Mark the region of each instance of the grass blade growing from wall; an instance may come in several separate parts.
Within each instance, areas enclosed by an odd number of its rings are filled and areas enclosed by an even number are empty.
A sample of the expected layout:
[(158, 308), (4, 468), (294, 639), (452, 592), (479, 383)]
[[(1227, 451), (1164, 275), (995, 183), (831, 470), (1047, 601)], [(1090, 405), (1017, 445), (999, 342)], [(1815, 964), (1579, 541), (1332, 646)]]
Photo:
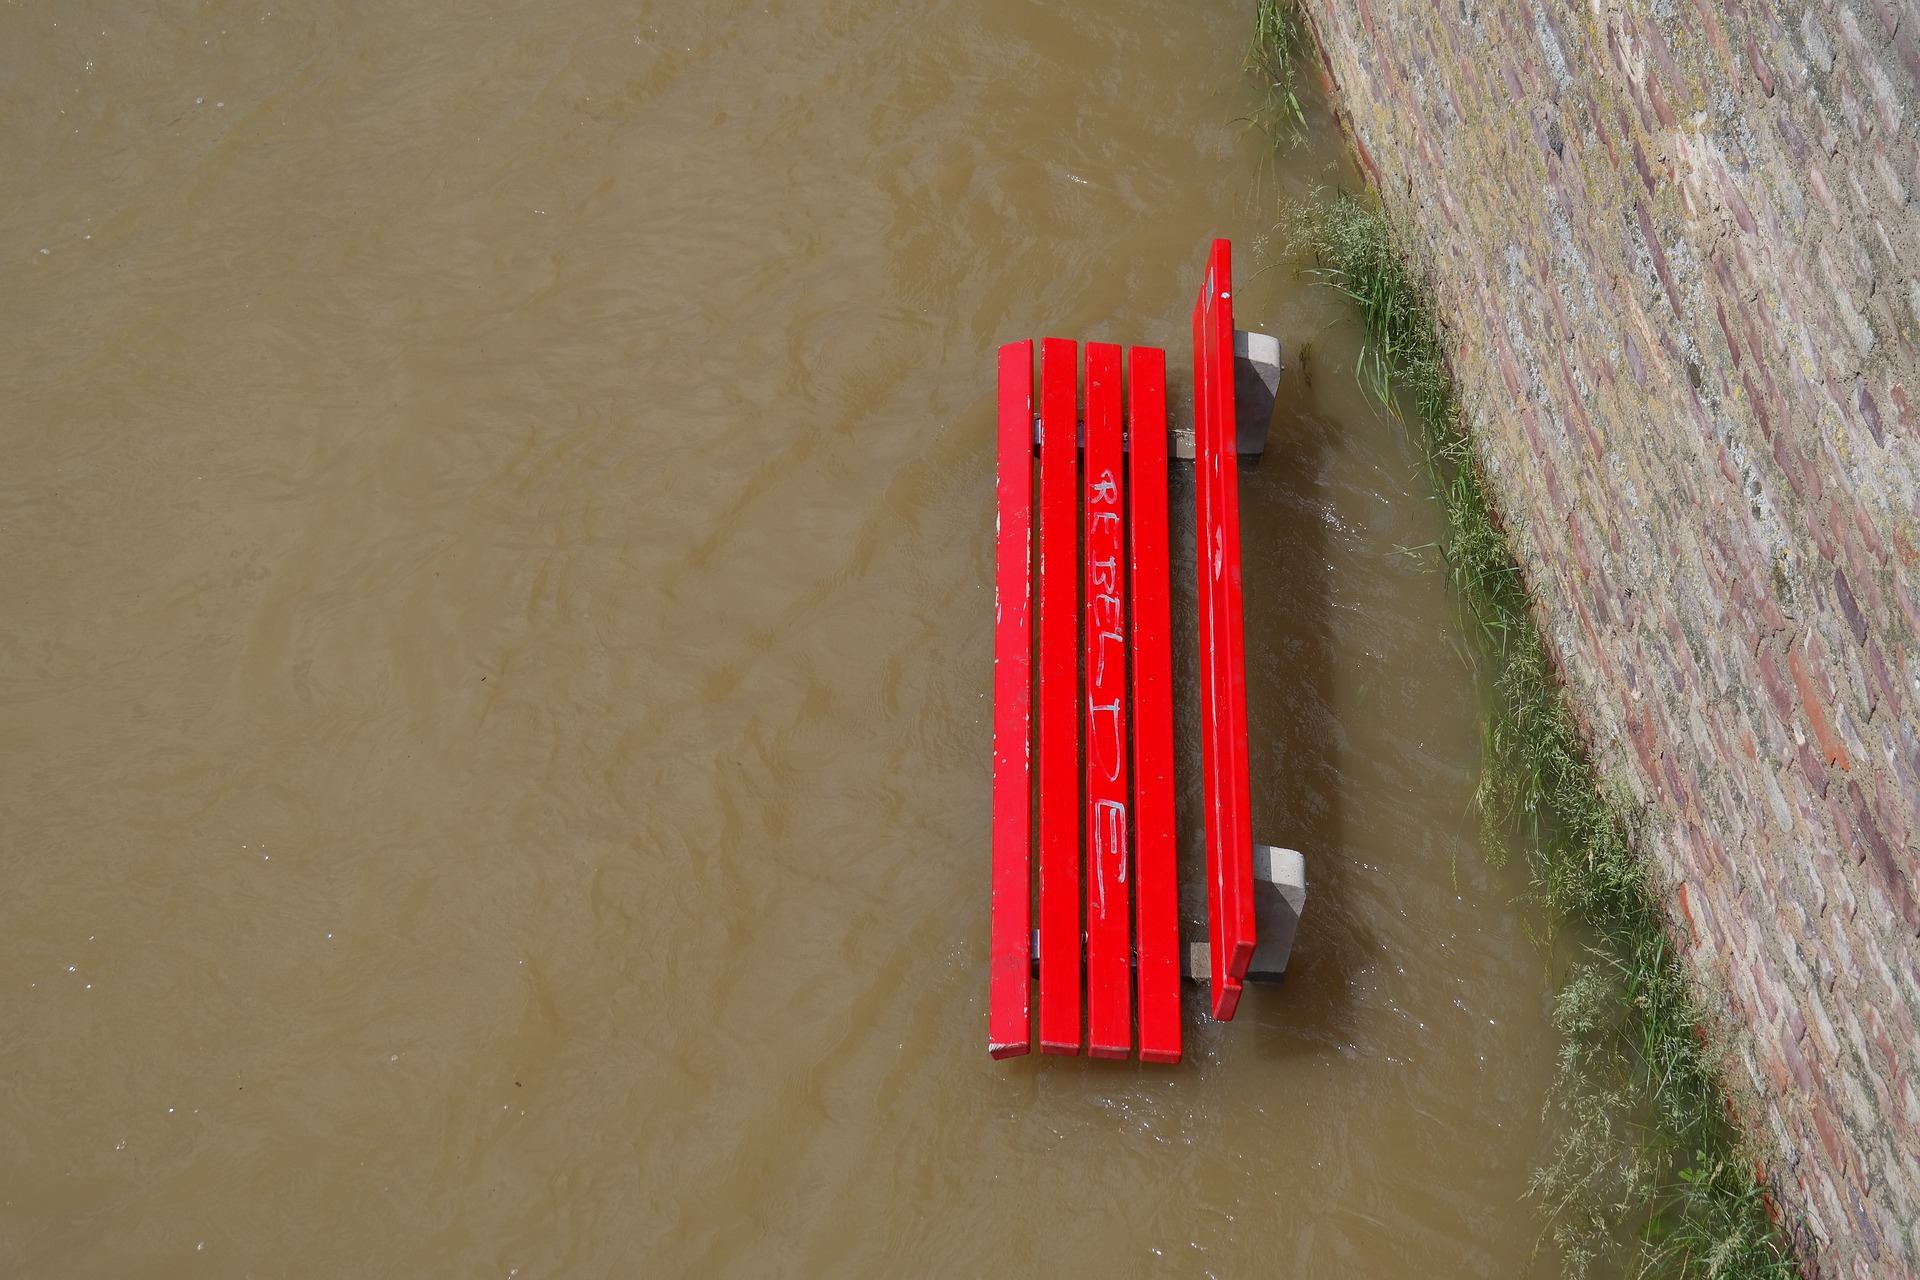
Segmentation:
[(1785, 1278), (1798, 1273), (1784, 1234), (1772, 1222), (1751, 1154), (1733, 1123), (1700, 1010), (1670, 941), (1658, 888), (1630, 836), (1630, 806), (1597, 777), (1527, 596), (1525, 582), (1484, 485), (1464, 411), (1449, 373), (1432, 301), (1389, 214), (1376, 203), (1342, 193), (1289, 211), (1282, 232), (1313, 276), (1354, 301), (1367, 334), (1357, 371), (1364, 384), (1414, 431), (1446, 515), (1440, 555), (1483, 648), (1492, 693), (1477, 800), (1490, 854), (1519, 849), (1532, 896), (1575, 955), (1555, 1003), (1554, 1021), (1563, 1041), (1550, 1106), (1556, 1125), (1555, 1152), (1531, 1180), (1552, 1242), (1571, 1277), (1602, 1268), (1634, 1276)]
[(1279, 0), (1258, 0), (1253, 34), (1245, 56), (1245, 68), (1263, 92), (1251, 121), (1275, 142), (1297, 143), (1304, 138), (1306, 119), (1300, 99), (1298, 70), (1310, 36), (1303, 18), (1293, 5)]

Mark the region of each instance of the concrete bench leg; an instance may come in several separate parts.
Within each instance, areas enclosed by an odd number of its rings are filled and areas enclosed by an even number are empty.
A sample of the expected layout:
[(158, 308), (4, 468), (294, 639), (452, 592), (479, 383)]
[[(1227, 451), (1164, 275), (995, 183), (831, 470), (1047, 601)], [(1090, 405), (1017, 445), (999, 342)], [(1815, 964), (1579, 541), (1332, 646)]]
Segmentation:
[[(1253, 877), (1257, 943), (1247, 974), (1248, 981), (1277, 981), (1284, 974), (1307, 896), (1303, 856), (1296, 850), (1258, 844), (1253, 846)], [(1184, 952), (1183, 976), (1202, 983), (1210, 979), (1209, 947), (1206, 941), (1191, 942)]]
[[(1236, 452), (1244, 456), (1262, 456), (1276, 405), (1278, 383), (1283, 367), (1279, 340), (1273, 336), (1244, 330), (1234, 330), (1234, 360)], [(1195, 457), (1194, 425), (1190, 415), (1175, 414), (1170, 430), (1170, 457), (1191, 460)]]

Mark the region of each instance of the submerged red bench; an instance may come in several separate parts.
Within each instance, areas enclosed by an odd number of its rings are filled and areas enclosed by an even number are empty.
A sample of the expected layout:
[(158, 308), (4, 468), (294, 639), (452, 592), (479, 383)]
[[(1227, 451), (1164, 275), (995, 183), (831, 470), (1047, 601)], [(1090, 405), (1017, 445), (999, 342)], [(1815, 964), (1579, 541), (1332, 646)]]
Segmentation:
[[(988, 1049), (995, 1058), (1028, 1053), (1033, 1048), (1031, 959), (1039, 957), (1039, 1048), (1046, 1053), (1094, 1055), (1176, 1063), (1181, 1055), (1178, 879), (1175, 859), (1165, 357), (1159, 348), (1131, 347), (1086, 344), (1084, 413), (1077, 343), (1045, 338), (1039, 353), (1039, 415), (1034, 415), (1034, 343), (1014, 342), (999, 351), (991, 960)], [(1202, 715), (1213, 1016), (1231, 1019), (1254, 946), (1235, 433), (1230, 258), (1225, 240), (1215, 242), (1194, 316)]]

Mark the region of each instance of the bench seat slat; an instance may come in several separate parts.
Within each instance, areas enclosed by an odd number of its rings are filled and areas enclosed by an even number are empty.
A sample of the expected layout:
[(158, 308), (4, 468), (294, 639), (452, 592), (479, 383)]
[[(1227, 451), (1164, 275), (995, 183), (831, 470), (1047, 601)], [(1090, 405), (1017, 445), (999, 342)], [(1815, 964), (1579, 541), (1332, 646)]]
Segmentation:
[(1082, 938), (1081, 933), (1078, 714), (1078, 570), (1077, 343), (1048, 337), (1041, 346), (1041, 424), (1039, 476), (1038, 673), (1038, 798), (1040, 1045), (1043, 1054), (1078, 1054), (1081, 1043)]
[(1084, 466), (1082, 487), (1084, 731), (1088, 1052), (1095, 1057), (1126, 1058), (1132, 1050), (1132, 969), (1129, 834), (1126, 566), (1121, 347), (1107, 343), (1086, 344), (1086, 412)]
[(1131, 606), (1131, 674), (1133, 709), (1136, 940), (1139, 1056), (1145, 1061), (1176, 1064), (1181, 1058), (1181, 1003), (1175, 819), (1165, 354), (1161, 349), (1134, 347), (1128, 352), (1128, 494)]
[(1031, 753), (1032, 637), (1031, 601), (1033, 465), (1031, 445), (1033, 394), (1033, 344), (1029, 339), (1000, 347), (998, 368), (994, 662), (994, 743), (992, 797), (992, 894), (990, 956), (989, 1052), (994, 1059), (1027, 1054), (1031, 1047), (1031, 980), (1030, 976), (1032, 764)]

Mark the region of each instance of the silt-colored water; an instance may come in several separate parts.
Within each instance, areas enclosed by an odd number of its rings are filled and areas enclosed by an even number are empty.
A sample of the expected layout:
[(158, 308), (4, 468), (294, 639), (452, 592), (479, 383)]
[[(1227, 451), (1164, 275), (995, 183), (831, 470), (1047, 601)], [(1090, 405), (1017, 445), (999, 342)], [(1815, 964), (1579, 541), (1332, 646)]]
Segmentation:
[[(1337, 301), (1265, 262), (1276, 203), (1348, 176), (1332, 131), (1270, 163), (1238, 65), (1251, 5), (1228, 1), (442, 4), (69, 2), (0, 11), (0, 1276), (1488, 1276), (1523, 1268), (1539, 1231), (1524, 1191), (1553, 1053), (1542, 964), (1472, 840), (1477, 704), (1442, 579), (1419, 549), (1437, 530), (1415, 457), (1353, 385), (1354, 331)], [(1187, 1062), (1175, 1068), (985, 1054), (995, 346), (1041, 334), (1163, 344), (1185, 388), (1187, 313), (1211, 236), (1236, 239), (1240, 323), (1280, 335), (1289, 361), (1274, 447), (1242, 476), (1256, 837), (1305, 852), (1312, 893), (1290, 976), (1214, 1026), (1189, 994)], [(1190, 557), (1191, 480), (1177, 478), (1174, 512)], [(1182, 777), (1189, 857), (1199, 808), (1191, 768)], [(1179, 712), (1192, 764), (1191, 676)], [(1191, 568), (1175, 584), (1191, 627)]]

